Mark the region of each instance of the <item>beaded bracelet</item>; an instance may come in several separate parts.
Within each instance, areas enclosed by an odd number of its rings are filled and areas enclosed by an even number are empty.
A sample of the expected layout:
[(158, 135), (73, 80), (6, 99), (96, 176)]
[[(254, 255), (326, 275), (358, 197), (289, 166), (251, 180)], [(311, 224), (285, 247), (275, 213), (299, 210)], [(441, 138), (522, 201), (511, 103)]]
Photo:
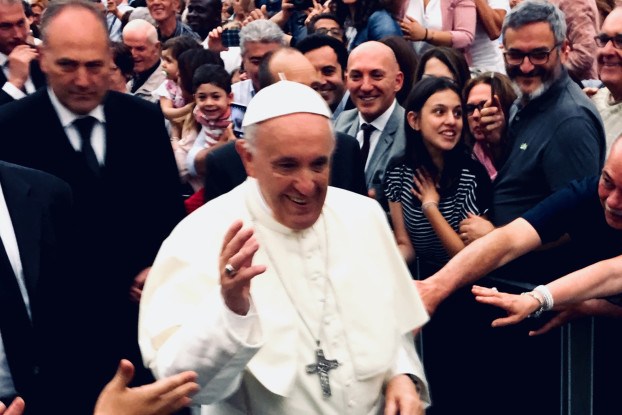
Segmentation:
[(431, 206), (435, 206), (438, 207), (438, 203), (436, 202), (427, 202), (423, 204), (422, 205), (421, 207), (423, 212), (426, 212)]
[(529, 292), (524, 292), (520, 294), (523, 295), (528, 295), (532, 297), (538, 301), (539, 305), (538, 309), (532, 313), (528, 315), (528, 318), (535, 318), (539, 317), (544, 310), (545, 303), (543, 298), (541, 298), (538, 294), (533, 291)]

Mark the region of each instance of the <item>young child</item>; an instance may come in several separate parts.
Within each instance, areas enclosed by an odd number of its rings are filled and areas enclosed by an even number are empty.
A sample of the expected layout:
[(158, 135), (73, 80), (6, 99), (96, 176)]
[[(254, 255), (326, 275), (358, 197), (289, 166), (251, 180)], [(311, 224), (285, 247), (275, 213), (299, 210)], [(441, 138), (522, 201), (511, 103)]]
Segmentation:
[(200, 129), (194, 142), (186, 157), (186, 166), (190, 174), (199, 179), (201, 184), (200, 189), (186, 201), (186, 207), (189, 213), (204, 203), (202, 188), (204, 172), (200, 166), (204, 166), (207, 153), (229, 141), (236, 140), (232, 130), (231, 111), (231, 104), (233, 97), (231, 90), (231, 76), (221, 65), (213, 64), (204, 64), (197, 68), (193, 75), (192, 90), (195, 101), (195, 106), (193, 111), (194, 119)]
[(183, 120), (184, 117), (191, 112), (193, 106), (192, 102), (187, 103), (178, 84), (179, 71), (177, 61), (180, 54), (189, 49), (201, 47), (196, 40), (188, 36), (180, 36), (167, 40), (162, 46), (162, 66), (167, 78), (152, 94), (156, 97), (158, 97), (163, 114), (171, 123), (171, 137), (180, 137)]

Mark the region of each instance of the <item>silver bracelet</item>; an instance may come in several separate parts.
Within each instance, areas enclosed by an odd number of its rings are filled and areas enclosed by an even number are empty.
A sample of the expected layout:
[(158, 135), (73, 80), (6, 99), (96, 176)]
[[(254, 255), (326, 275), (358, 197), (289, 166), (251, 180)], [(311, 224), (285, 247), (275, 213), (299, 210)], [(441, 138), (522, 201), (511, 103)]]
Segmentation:
[(544, 311), (548, 311), (552, 309), (554, 305), (554, 301), (552, 295), (547, 287), (543, 285), (539, 285), (533, 290), (539, 293), (543, 296), (544, 304)]
[(438, 207), (438, 203), (436, 202), (427, 202), (423, 204), (422, 205), (422, 211), (425, 212), (429, 209), (430, 206), (434, 206)]
[(536, 310), (532, 313), (528, 315), (528, 318), (536, 318), (540, 316), (544, 310), (545, 302), (545, 300), (537, 293), (533, 291), (529, 292), (524, 292), (520, 294), (523, 295), (528, 295), (532, 297), (538, 301), (539, 305), (538, 309)]

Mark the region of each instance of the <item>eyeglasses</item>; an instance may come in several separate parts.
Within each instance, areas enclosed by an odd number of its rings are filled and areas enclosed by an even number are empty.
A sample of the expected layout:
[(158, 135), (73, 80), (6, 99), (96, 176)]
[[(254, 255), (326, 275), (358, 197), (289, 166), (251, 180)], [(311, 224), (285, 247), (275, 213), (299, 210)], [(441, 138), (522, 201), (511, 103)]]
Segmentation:
[(547, 63), (549, 59), (550, 54), (556, 48), (562, 44), (557, 42), (550, 50), (534, 50), (530, 52), (523, 52), (516, 50), (511, 50), (503, 53), (505, 61), (508, 65), (517, 66), (522, 64), (526, 56), (533, 65), (542, 65)]
[(331, 29), (325, 28), (315, 28), (315, 33), (327, 35), (332, 36), (336, 36), (340, 37), (343, 36), (343, 32), (341, 28), (329, 28)]
[(466, 104), (465, 107), (467, 115), (469, 116), (473, 115), (473, 114), (476, 108), (477, 110), (481, 112), (481, 111), (484, 107), (487, 101), (488, 100), (483, 100), (476, 104)]
[(618, 49), (622, 49), (622, 34), (620, 33), (613, 36), (609, 36), (605, 33), (601, 33), (594, 37), (597, 46), (601, 48), (605, 47), (608, 42), (611, 41), (614, 48)]

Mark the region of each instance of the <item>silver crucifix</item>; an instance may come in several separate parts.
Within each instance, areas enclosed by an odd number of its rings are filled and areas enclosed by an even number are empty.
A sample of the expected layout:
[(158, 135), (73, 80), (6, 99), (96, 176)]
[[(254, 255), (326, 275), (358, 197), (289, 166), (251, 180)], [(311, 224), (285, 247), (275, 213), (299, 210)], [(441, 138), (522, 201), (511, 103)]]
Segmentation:
[(307, 365), (306, 368), (306, 373), (311, 374), (317, 373), (319, 375), (320, 383), (322, 391), (324, 397), (330, 397), (331, 395), (328, 372), (333, 369), (337, 368), (339, 366), (339, 362), (336, 360), (329, 360), (325, 358), (323, 350), (319, 347), (316, 351), (316, 363)]

